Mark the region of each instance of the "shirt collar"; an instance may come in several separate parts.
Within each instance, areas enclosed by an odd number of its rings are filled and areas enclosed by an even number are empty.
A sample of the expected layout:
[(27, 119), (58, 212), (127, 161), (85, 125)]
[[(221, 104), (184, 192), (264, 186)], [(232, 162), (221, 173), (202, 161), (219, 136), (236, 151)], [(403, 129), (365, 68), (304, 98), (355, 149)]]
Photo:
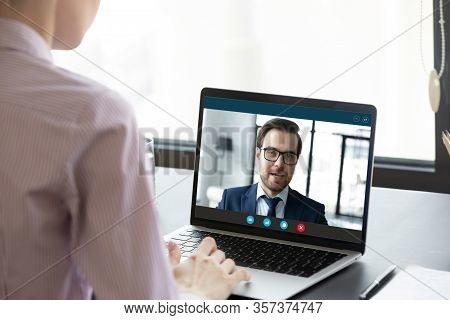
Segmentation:
[(4, 18), (0, 18), (0, 50), (16, 50), (49, 62), (52, 62), (52, 57), (49, 46), (39, 34), (32, 28), (24, 23), (12, 19)]
[[(286, 186), (280, 193), (275, 196), (275, 197), (279, 197), (283, 202), (285, 205), (287, 200), (289, 190), (289, 186)], [(256, 198), (257, 200), (262, 196), (267, 196), (267, 195), (262, 188), (260, 184), (261, 183), (258, 183), (257, 190), (257, 194)]]

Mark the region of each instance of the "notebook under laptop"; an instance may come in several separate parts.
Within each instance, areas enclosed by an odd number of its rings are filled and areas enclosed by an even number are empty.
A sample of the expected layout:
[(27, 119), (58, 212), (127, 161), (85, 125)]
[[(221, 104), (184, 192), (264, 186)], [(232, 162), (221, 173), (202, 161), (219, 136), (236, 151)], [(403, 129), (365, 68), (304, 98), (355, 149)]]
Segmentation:
[(252, 280), (239, 285), (233, 293), (242, 296), (261, 299), (286, 299), (344, 268), (364, 255), (372, 171), (376, 116), (376, 108), (370, 105), (217, 89), (205, 88), (201, 94), (190, 225), (166, 235), (166, 240), (172, 238), (181, 246), (183, 256), (188, 256), (205, 236), (213, 236), (221, 249), (241, 267), (250, 269)]

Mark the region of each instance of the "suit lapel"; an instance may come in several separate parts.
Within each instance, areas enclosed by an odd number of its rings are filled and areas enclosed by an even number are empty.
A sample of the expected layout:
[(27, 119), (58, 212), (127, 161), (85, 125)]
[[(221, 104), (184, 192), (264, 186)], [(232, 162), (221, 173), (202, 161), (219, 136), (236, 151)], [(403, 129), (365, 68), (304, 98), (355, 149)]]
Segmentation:
[(302, 217), (305, 207), (301, 201), (301, 199), (298, 199), (293, 193), (290, 187), (289, 190), (287, 200), (285, 207), (285, 211), (284, 216), (285, 219), (289, 219), (300, 220), (300, 217)]
[(241, 206), (242, 212), (252, 214), (256, 214), (256, 202), (257, 184), (254, 184), (249, 187), (249, 189), (242, 195), (241, 200)]

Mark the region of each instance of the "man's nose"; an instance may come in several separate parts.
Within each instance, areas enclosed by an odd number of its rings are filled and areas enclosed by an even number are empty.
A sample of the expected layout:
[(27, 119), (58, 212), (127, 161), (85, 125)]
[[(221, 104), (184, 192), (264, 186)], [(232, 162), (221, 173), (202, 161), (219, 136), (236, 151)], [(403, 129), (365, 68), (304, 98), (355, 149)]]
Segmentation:
[(280, 154), (280, 155), (274, 164), (275, 165), (279, 167), (283, 166), (284, 164), (283, 155)]

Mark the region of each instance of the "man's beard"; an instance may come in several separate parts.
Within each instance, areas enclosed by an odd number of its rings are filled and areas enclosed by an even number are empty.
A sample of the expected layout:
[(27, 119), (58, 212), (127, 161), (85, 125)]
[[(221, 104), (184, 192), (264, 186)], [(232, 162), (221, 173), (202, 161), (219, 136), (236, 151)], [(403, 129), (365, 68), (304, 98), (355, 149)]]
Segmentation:
[(270, 173), (266, 173), (268, 174), (264, 176), (262, 175), (260, 176), (261, 180), (263, 183), (270, 191), (278, 193), (282, 191), (289, 183), (290, 182), (289, 179), (285, 179), (282, 184), (280, 184), (273, 182), (270, 181), (271, 175)]

